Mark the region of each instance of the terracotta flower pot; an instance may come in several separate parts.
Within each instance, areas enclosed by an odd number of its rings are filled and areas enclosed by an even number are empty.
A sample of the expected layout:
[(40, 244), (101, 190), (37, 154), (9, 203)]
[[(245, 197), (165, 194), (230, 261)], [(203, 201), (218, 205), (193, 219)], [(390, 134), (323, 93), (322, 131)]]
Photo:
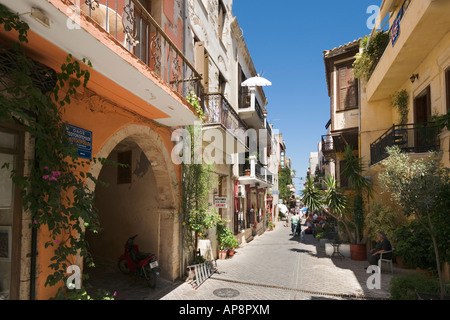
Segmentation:
[(351, 259), (357, 261), (363, 261), (367, 260), (367, 258), (366, 245), (358, 244), (350, 244), (350, 251)]
[(219, 250), (219, 259), (221, 260), (225, 260), (227, 256), (227, 250)]
[(234, 253), (234, 249), (230, 249), (229, 251), (228, 249), (228, 255), (229, 257), (233, 257), (235, 252)]

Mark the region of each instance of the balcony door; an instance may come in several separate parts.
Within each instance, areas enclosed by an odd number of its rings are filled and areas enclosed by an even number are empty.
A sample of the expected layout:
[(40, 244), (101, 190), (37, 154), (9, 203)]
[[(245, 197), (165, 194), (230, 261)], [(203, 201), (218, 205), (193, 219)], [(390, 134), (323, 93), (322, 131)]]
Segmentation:
[(424, 152), (428, 151), (429, 147), (434, 144), (433, 130), (429, 129), (428, 123), (431, 117), (431, 97), (430, 86), (429, 86), (419, 94), (414, 100), (414, 142), (415, 140), (414, 151), (417, 153)]

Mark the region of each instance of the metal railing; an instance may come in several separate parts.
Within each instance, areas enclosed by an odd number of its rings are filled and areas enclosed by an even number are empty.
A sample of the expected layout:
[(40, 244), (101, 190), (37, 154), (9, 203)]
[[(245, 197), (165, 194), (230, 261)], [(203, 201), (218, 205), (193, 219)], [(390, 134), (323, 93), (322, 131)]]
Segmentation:
[[(254, 165), (254, 172), (255, 174), (253, 178), (257, 178), (262, 181), (266, 182), (270, 184), (273, 184), (273, 173), (260, 163), (255, 162)], [(253, 163), (247, 160), (245, 164), (240, 164), (239, 167), (239, 174), (241, 177), (246, 176), (246, 175), (245, 171), (248, 170), (252, 173), (251, 167)]]
[(204, 124), (221, 124), (225, 128), (231, 132), (242, 144), (246, 145), (246, 133), (247, 127), (242, 121), (239, 116), (224, 96), (220, 93), (211, 93), (204, 96), (204, 105), (203, 103), (205, 117), (204, 118)]
[(330, 134), (326, 135), (323, 135), (322, 138), (322, 152), (330, 152), (335, 151), (333, 136)]
[(160, 78), (167, 84), (185, 98), (192, 90), (200, 97), (202, 93), (201, 77), (194, 67), (186, 58), (180, 50), (164, 31), (154, 18), (143, 6), (138, 0), (85, 0), (80, 7), (81, 11), (90, 17), (108, 32), (129, 51), (137, 57), (148, 66)]
[(440, 146), (438, 135), (440, 130), (435, 124), (430, 122), (428, 123), (419, 123), (400, 125), (394, 125), (375, 141), (370, 145), (371, 155), (371, 165), (375, 164), (383, 160), (389, 156), (386, 150), (387, 147), (398, 146), (403, 152), (410, 153), (420, 153), (439, 150)]

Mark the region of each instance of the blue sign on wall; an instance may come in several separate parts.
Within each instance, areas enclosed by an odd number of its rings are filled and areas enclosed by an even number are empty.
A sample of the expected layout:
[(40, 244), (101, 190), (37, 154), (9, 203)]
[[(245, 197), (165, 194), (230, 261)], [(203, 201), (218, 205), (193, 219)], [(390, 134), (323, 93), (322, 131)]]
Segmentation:
[(68, 138), (70, 143), (77, 145), (78, 149), (77, 153), (79, 158), (91, 159), (92, 155), (92, 132), (72, 125), (67, 125)]
[(391, 39), (392, 43), (392, 46), (394, 46), (400, 34), (400, 20), (402, 19), (403, 15), (403, 9), (400, 9), (400, 11), (397, 16), (394, 22), (393, 22)]

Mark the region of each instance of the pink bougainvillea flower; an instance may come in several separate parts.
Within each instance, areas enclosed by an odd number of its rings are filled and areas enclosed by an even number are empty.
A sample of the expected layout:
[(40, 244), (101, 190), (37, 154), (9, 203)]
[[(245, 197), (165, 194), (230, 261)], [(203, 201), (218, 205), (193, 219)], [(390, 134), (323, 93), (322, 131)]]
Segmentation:
[(49, 167), (47, 166), (44, 167), (45, 170), (49, 170)]
[(34, 219), (33, 224), (37, 224), (39, 223), (35, 220)]
[(41, 177), (45, 180), (49, 179), (50, 176), (48, 175), (44, 175)]
[(61, 174), (61, 172), (59, 171), (52, 171), (52, 175), (55, 176), (60, 176)]
[(49, 178), (49, 181), (57, 181), (57, 178), (54, 176), (53, 176)]

